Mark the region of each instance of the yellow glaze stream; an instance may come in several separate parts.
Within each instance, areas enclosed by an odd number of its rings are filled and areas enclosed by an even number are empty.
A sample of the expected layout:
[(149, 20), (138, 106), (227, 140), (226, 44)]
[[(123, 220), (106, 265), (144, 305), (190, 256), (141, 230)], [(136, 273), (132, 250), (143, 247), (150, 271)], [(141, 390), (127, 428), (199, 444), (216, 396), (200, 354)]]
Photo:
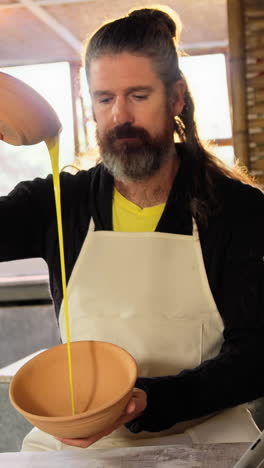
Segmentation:
[(68, 363), (69, 377), (70, 391), (72, 414), (73, 416), (75, 414), (74, 395), (73, 387), (72, 368), (71, 348), (70, 343), (70, 329), (69, 325), (68, 302), (67, 289), (66, 284), (65, 261), (64, 253), (63, 230), (62, 226), (61, 203), (60, 188), (59, 165), (59, 139), (57, 135), (56, 137), (49, 139), (45, 141), (46, 145), (47, 145), (50, 156), (52, 168), (56, 208), (57, 221), (59, 244), (60, 255), (61, 271), (64, 307), (65, 321), (66, 327), (67, 347)]

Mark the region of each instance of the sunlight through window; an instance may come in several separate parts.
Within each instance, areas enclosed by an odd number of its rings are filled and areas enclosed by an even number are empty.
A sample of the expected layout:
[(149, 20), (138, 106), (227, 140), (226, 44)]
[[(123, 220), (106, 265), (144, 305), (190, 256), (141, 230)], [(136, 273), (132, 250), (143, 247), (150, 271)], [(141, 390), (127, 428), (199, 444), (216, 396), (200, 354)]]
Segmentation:
[[(209, 54), (211, 55), (190, 56), (180, 57), (180, 66), (186, 78), (192, 94), (194, 98), (196, 113), (196, 119), (200, 138), (206, 140), (227, 140), (232, 138), (232, 133), (227, 83), (225, 58), (223, 54)], [(230, 165), (234, 164), (234, 152), (231, 144), (225, 146), (217, 146), (212, 149), (220, 159)]]
[[(62, 125), (63, 129), (60, 135), (60, 168), (73, 162), (74, 156), (73, 120), (71, 94), (70, 70), (67, 62), (56, 63), (25, 66), (0, 68), (0, 70), (22, 80), (41, 94), (52, 106), (57, 113)], [(13, 146), (0, 141), (1, 166), (0, 179), (0, 195), (7, 194), (19, 181), (31, 179), (35, 177), (46, 177), (51, 171), (51, 166), (48, 152), (44, 142), (30, 146)]]

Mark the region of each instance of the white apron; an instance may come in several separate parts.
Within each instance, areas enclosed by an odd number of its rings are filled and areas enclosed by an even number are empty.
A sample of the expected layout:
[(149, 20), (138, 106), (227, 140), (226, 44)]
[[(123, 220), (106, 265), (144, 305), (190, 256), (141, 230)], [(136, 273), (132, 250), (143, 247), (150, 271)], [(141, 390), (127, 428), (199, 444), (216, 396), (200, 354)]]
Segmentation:
[[(197, 227), (193, 221), (193, 235), (180, 235), (156, 232), (130, 233), (107, 231), (94, 231), (94, 225), (92, 220), (87, 235), (69, 281), (68, 289), (71, 341), (91, 339), (112, 342), (124, 348), (133, 355), (139, 365), (139, 376), (149, 377), (176, 374), (185, 369), (197, 367), (201, 362), (217, 355), (223, 342), (223, 323), (210, 290), (204, 265)], [(138, 445), (170, 444), (180, 442), (206, 443), (249, 442), (254, 440), (259, 432), (245, 404), (213, 415), (209, 418), (177, 424), (172, 428), (163, 432), (133, 434), (123, 427), (94, 444), (91, 448), (105, 448)], [(63, 444), (35, 428), (25, 439), (22, 450), (46, 450), (77, 449)], [(66, 342), (64, 315), (62, 306), (59, 319), (62, 338)]]

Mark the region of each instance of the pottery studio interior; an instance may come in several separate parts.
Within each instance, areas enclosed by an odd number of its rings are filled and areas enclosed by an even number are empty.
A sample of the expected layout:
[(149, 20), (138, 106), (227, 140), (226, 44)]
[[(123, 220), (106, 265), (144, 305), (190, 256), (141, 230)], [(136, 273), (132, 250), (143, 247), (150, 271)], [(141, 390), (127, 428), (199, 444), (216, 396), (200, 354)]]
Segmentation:
[[(209, 303), (206, 324), (202, 325), (201, 361), (197, 357), (184, 358), (179, 368), (165, 364), (164, 371), (141, 356), (143, 348), (138, 337), (133, 348), (127, 347), (138, 363), (138, 383), (133, 382), (147, 393), (146, 409), (139, 415), (139, 426), (148, 420), (148, 378), (195, 371), (210, 375), (206, 362), (227, 359), (225, 365), (232, 368), (233, 382), (242, 378), (237, 369), (250, 339), (252, 343), (249, 358), (244, 358), (244, 385), (239, 398), (228, 395), (231, 385), (224, 384), (219, 393), (226, 394), (226, 408), (221, 407), (223, 398), (210, 406), (215, 387), (208, 385), (208, 398), (201, 398), (200, 408), (192, 414), (187, 411), (187, 421), (230, 410), (231, 407), (245, 404), (260, 432), (264, 430), (264, 382), (259, 376), (261, 374), (261, 315), (264, 314), (264, 251), (257, 244), (261, 235), (252, 236), (252, 245), (248, 247), (251, 257), (245, 270), (242, 257), (236, 272), (232, 259), (227, 274), (224, 266), (229, 259), (227, 251), (239, 230), (251, 232), (248, 221), (258, 211), (258, 224), (253, 230), (264, 233), (264, 211), (256, 205), (263, 202), (260, 193), (264, 190), (264, 0), (167, 0), (153, 3), (152, 0), (0, 0), (0, 466), (2, 453), (19, 453), (24, 439), (34, 425), (14, 404), (15, 391), (10, 393), (11, 384), (20, 369), (43, 352), (67, 341), (69, 375), (71, 385), (70, 328), (72, 327), (73, 340), (112, 340), (114, 344), (126, 347), (126, 334), (129, 343), (129, 332), (121, 327), (118, 334), (119, 323), (137, 323), (142, 328), (135, 300), (130, 300), (140, 288), (139, 300), (150, 304), (149, 297), (143, 298), (146, 289), (153, 300), (150, 308), (156, 311), (147, 320), (146, 344), (149, 341), (153, 361), (161, 353), (160, 361), (174, 361), (169, 337), (182, 343), (182, 354), (191, 355), (196, 338), (187, 338), (188, 331), (176, 333), (172, 326), (176, 313), (162, 310), (173, 310), (181, 301), (191, 306), (179, 308), (177, 320), (193, 322), (185, 326), (192, 327), (196, 317), (194, 313), (190, 319), (190, 310), (202, 299)], [(126, 229), (112, 228), (112, 219), (107, 221), (107, 209), (102, 209), (102, 200), (113, 185), (113, 225), (121, 223), (121, 214), (115, 210), (123, 209), (122, 224), (126, 216), (161, 207), (149, 235), (158, 246), (155, 255), (149, 247), (142, 247), (143, 255), (149, 255), (140, 266), (142, 280), (130, 285), (133, 267), (127, 266), (123, 275), (118, 276), (119, 294), (113, 294), (107, 280), (105, 282), (100, 263), (108, 242), (115, 242), (108, 230), (126, 231)], [(14, 189), (21, 181), (49, 180), (49, 187), (52, 187), (52, 173), (55, 181), (54, 161), (57, 159), (62, 184), (78, 178), (81, 185), (87, 173), (92, 202), (87, 198), (88, 225), (83, 219), (85, 210), (81, 205), (78, 222), (71, 218), (71, 226), (62, 223), (62, 238), (59, 229), (59, 206), (61, 201), (63, 216), (67, 219), (67, 195), (52, 205), (53, 189), (48, 188), (43, 181), (43, 190), (51, 190), (35, 214), (29, 208), (34, 205), (35, 189), (42, 190), (41, 182), (31, 182)], [(197, 230), (202, 248), (190, 247), (200, 262), (201, 274), (194, 274), (192, 265), (186, 274), (187, 287), (179, 287), (179, 296), (162, 304), (171, 281), (166, 278), (174, 274), (174, 264), (167, 274), (167, 262), (175, 253), (168, 254), (169, 241), (175, 235), (175, 242), (182, 242), (183, 234), (191, 242)], [(156, 29), (162, 38), (171, 31), (172, 20), (167, 19), (176, 13), (177, 31), (169, 36), (177, 57), (176, 78), (162, 79), (151, 63), (162, 41), (143, 46), (148, 29), (142, 26), (144, 20), (151, 31), (155, 20)], [(197, 189), (203, 200), (194, 195), (178, 231), (168, 221), (169, 211), (175, 201), (177, 216), (183, 216), (180, 205), (187, 209), (177, 186), (183, 184), (184, 150), (192, 159), (200, 172), (189, 192)], [(220, 232), (221, 208), (217, 209), (210, 205), (209, 221), (203, 221), (202, 208), (214, 203), (218, 195), (218, 172), (225, 180), (232, 180), (231, 189), (245, 207), (239, 207)], [(160, 158), (144, 177), (137, 164), (124, 166), (114, 164), (114, 149), (120, 155), (135, 154), (145, 137), (152, 157)], [(100, 242), (100, 261), (94, 260), (95, 276), (92, 271), (83, 284), (94, 284), (82, 299), (79, 298), (78, 269), (71, 274), (78, 257), (78, 268), (93, 242)], [(73, 312), (101, 294), (100, 304), (87, 306), (90, 315), (96, 310), (96, 325), (89, 319), (85, 333), (75, 333), (75, 321), (85, 320), (83, 313), (74, 321)], [(105, 309), (113, 310), (109, 296), (113, 295), (113, 307), (121, 311), (106, 319), (105, 327), (112, 330), (111, 323), (117, 323), (113, 334), (97, 334), (95, 328), (106, 314)], [(93, 35), (121, 17), (120, 29), (110, 30), (91, 47)], [(173, 112), (173, 119), (166, 118), (169, 130), (157, 133), (162, 121), (162, 103), (166, 99), (166, 112)], [(232, 466), (223, 462), (200, 462), (198, 465), (158, 464), (156, 466), (203, 466), (212, 468)], [(238, 235), (234, 255), (247, 249), (245, 245), (251, 235)], [(165, 252), (159, 274), (153, 274), (153, 284), (148, 274), (160, 269), (155, 267), (156, 253)], [(106, 271), (113, 263), (121, 261), (122, 249), (104, 261)], [(243, 443), (232, 453), (240, 456), (249, 441), (239, 437), (229, 442)], [(196, 124), (188, 133), (190, 102), (195, 102), (194, 116)], [(150, 245), (146, 237), (132, 228), (134, 242)], [(148, 188), (156, 176), (159, 186), (147, 200)], [(69, 217), (77, 217), (78, 204), (69, 205)], [(124, 17), (135, 21), (133, 33), (129, 37), (129, 20), (124, 27)], [(208, 167), (199, 162), (200, 153), (208, 156)], [(169, 145), (166, 141), (166, 157), (156, 156), (165, 153), (162, 138), (172, 138)], [(117, 233), (122, 242), (129, 242), (127, 232)], [(73, 283), (69, 289), (69, 321), (66, 279)], [(193, 443), (195, 443), (195, 429), (186, 430)], [(249, 194), (236, 184), (250, 184)], [(167, 23), (154, 13), (163, 10)], [(219, 198), (230, 182), (222, 182)], [(5, 460), (4, 467), (22, 466)], [(225, 312), (228, 308), (236, 311), (230, 319)], [(168, 339), (154, 331), (155, 323)], [(96, 231), (106, 231), (109, 235), (96, 237)], [(123, 295), (128, 304), (121, 310)], [(59, 330), (65, 321), (65, 336)], [(198, 286), (202, 275), (206, 286)], [(111, 39), (121, 33), (122, 41)], [(200, 177), (206, 182), (198, 188)], [(74, 228), (83, 234), (75, 237)], [(55, 187), (55, 201), (60, 189)], [(175, 99), (169, 99), (169, 88)], [(230, 285), (223, 291), (225, 280)], [(78, 198), (81, 189), (74, 189)], [(259, 251), (261, 260), (254, 259)], [(39, 231), (34, 227), (39, 219)], [(198, 444), (208, 442), (198, 438)], [(132, 261), (132, 247), (128, 259)], [(102, 83), (110, 80), (104, 89)], [(180, 157), (171, 157), (179, 151)], [(103, 300), (107, 306), (101, 310)], [(263, 373), (264, 376), (264, 350), (263, 350)], [(94, 231), (87, 241), (90, 230)], [(48, 217), (54, 215), (52, 223)]]

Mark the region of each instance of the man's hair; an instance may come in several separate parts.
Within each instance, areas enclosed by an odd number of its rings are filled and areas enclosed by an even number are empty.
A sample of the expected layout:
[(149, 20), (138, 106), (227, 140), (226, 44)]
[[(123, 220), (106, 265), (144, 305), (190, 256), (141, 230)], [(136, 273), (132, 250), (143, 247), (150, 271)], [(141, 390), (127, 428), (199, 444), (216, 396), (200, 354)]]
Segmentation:
[[(112, 55), (124, 52), (146, 57), (151, 59), (155, 70), (157, 74), (165, 86), (167, 97), (170, 98), (172, 87), (175, 82), (185, 78), (179, 67), (178, 59), (179, 53), (178, 48), (181, 30), (181, 24), (178, 15), (167, 7), (157, 8), (144, 8), (132, 11), (125, 16), (105, 24), (95, 32), (86, 45), (84, 53), (84, 60), (87, 77), (89, 83), (91, 62), (95, 59), (107, 55)], [(236, 165), (232, 168), (226, 165), (206, 148), (199, 138), (194, 115), (194, 102), (187, 84), (186, 85), (185, 102), (182, 112), (175, 119), (175, 128), (179, 141), (183, 143), (186, 148), (186, 154), (191, 160), (193, 184), (193, 188), (190, 200), (193, 214), (198, 219), (205, 222), (210, 212), (217, 210), (219, 202), (215, 189), (215, 179), (222, 175), (253, 185), (257, 185), (243, 169)]]

